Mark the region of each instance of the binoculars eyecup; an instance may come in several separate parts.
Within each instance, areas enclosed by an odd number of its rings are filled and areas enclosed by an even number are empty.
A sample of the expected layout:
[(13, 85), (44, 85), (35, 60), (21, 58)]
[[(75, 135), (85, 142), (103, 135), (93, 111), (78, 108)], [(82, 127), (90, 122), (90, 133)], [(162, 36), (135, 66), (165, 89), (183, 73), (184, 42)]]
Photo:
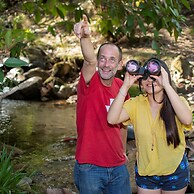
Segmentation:
[(144, 80), (145, 80), (151, 75), (155, 75), (159, 76), (161, 72), (161, 66), (158, 60), (154, 59), (153, 59), (146, 61), (144, 65), (142, 67), (139, 62), (135, 60), (131, 60), (127, 61), (126, 66), (126, 71), (131, 75), (142, 75)]

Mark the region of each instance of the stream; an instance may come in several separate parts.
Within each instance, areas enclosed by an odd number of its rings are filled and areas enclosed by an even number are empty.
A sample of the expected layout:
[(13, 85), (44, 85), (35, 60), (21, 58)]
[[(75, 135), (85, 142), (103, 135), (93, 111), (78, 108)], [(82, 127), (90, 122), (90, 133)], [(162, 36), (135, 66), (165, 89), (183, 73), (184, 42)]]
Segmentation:
[(26, 171), (34, 172), (32, 179), (32, 188), (39, 194), (44, 192), (46, 188), (59, 187), (63, 186), (75, 190), (75, 187), (73, 183), (73, 168), (75, 160), (74, 159), (76, 140), (75, 110), (77, 105), (73, 104), (66, 104), (64, 100), (46, 102), (28, 101), (20, 101), (4, 99), (1, 103), (0, 108), (0, 141), (9, 145), (17, 147), (24, 152), (18, 159), (17, 164), (26, 166)]
[(69, 104), (65, 104), (65, 101), (38, 102), (34, 101), (24, 101), (8, 100), (6, 99), (1, 102), (0, 109), (0, 140), (7, 144), (12, 145), (16, 145), (18, 148), (29, 151), (33, 151), (48, 145), (53, 142), (57, 139), (62, 136), (70, 137), (76, 135), (75, 116), (75, 105)]

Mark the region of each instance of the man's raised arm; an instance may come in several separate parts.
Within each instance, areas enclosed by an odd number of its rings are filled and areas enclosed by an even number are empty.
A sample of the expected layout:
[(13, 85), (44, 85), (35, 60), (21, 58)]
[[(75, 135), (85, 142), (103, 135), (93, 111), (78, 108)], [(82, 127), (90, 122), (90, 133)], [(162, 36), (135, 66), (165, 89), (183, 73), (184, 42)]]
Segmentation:
[(84, 59), (84, 63), (82, 69), (82, 73), (87, 84), (91, 79), (96, 70), (97, 60), (94, 51), (93, 45), (90, 38), (90, 33), (87, 16), (85, 15), (83, 15), (83, 21), (79, 21), (81, 22), (75, 24), (74, 27), (74, 32), (76, 36), (80, 39), (80, 43), (82, 52)]

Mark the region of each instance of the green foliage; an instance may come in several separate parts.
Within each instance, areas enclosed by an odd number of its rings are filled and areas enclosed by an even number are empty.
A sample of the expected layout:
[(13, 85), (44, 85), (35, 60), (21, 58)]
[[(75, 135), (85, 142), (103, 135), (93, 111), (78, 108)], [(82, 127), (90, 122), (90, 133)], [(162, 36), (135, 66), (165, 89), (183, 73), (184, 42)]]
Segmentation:
[(0, 83), (2, 83), (4, 78), (4, 73), (2, 69), (0, 69)]
[(5, 9), (6, 5), (3, 0), (0, 0), (0, 11), (3, 11)]
[[(143, 37), (149, 34), (153, 35), (152, 47), (159, 55), (160, 51), (159, 38), (159, 33), (161, 29), (166, 29), (172, 37), (173, 35), (176, 42), (181, 33), (182, 29), (180, 24), (187, 19), (181, 14), (182, 8), (190, 9), (190, 5), (188, 0), (166, 0), (162, 1), (158, 0), (155, 1), (151, 0), (125, 0), (121, 1), (117, 0), (93, 0), (92, 2), (95, 8), (96, 14), (100, 17), (96, 25), (96, 26), (100, 33), (106, 36), (112, 37), (116, 41), (121, 37), (125, 35), (129, 38), (133, 38), (137, 33), (142, 32)], [(23, 7), (30, 13), (34, 14), (36, 23), (40, 22), (42, 17), (46, 15), (56, 18), (59, 17), (63, 20), (60, 23), (68, 33), (72, 31), (73, 25), (76, 22), (81, 21), (83, 13), (90, 15), (89, 10), (83, 8), (82, 4), (86, 2), (83, 0), (78, 3), (69, 3), (67, 0), (64, 4), (59, 0), (52, 0), (46, 1), (38, 0), (35, 2), (24, 2)], [(48, 30), (54, 35), (56, 34), (54, 26), (49, 26)]]
[[(0, 45), (0, 50), (2, 50), (2, 53), (10, 53), (10, 55), (4, 57), (11, 57), (11, 58), (6, 64), (2, 64), (5, 66), (10, 67), (9, 63), (15, 59), (12, 58), (19, 58), (23, 52), (25, 56), (24, 49), (28, 42), (29, 42), (35, 39), (35, 34), (33, 33), (28, 29), (21, 29), (21, 23), (25, 20), (24, 15), (21, 14), (20, 16), (17, 16), (13, 18), (12, 22), (8, 21), (7, 20), (5, 24), (4, 18), (0, 18), (0, 40), (1, 38)], [(4, 72), (4, 68), (3, 70), (1, 66), (0, 71), (0, 83), (2, 83), (2, 78), (3, 80), (4, 74), (1, 72)], [(22, 66), (17, 63), (14, 62), (15, 66), (11, 66), (14, 67)], [(0, 59), (2, 57), (1, 55)], [(23, 61), (22, 64), (23, 66)]]
[(54, 35), (58, 34), (55, 32), (56, 28), (54, 27), (58, 25), (63, 26), (63, 27), (67, 33), (71, 33), (73, 28), (73, 25), (74, 23), (79, 21), (83, 14), (84, 13), (82, 9), (79, 5), (80, 4), (68, 3), (70, 2), (63, 3), (62, 4), (60, 0), (51, 0), (44, 2), (42, 0), (38, 0), (35, 2), (24, 2), (23, 5), (23, 9), (25, 9), (29, 13), (34, 15), (34, 21), (36, 24), (40, 24), (43, 17), (50, 17), (54, 19), (58, 17), (62, 19), (62, 20), (53, 24), (53, 26), (49, 26), (48, 28), (49, 32), (53, 35)]
[(23, 194), (27, 193), (23, 191), (18, 185), (21, 180), (26, 176), (26, 174), (21, 172), (22, 171), (14, 171), (14, 169), (11, 161), (11, 157), (13, 153), (13, 149), (9, 154), (7, 151), (5, 147), (4, 147), (2, 151), (0, 157), (1, 155), (0, 162), (0, 193), (3, 194), (7, 194), (14, 193)]
[(10, 67), (19, 67), (27, 65), (27, 62), (24, 61), (16, 58), (8, 58), (4, 63), (5, 66)]
[(102, 34), (111, 34), (112, 37), (116, 39), (121, 36), (125, 35), (129, 37), (129, 38), (133, 38), (138, 32), (142, 32), (142, 36), (146, 36), (148, 33), (153, 35), (154, 38), (152, 43), (152, 47), (159, 55), (160, 47), (158, 43), (159, 39), (159, 31), (162, 29), (166, 29), (172, 37), (173, 34), (176, 42), (181, 33), (182, 29), (180, 23), (184, 22), (186, 19), (181, 13), (183, 7), (190, 9), (189, 1), (185, 0), (178, 1), (176, 0), (166, 0), (162, 1), (156, 0), (157, 1), (149, 0), (125, 0), (121, 2), (116, 0), (103, 0), (100, 5), (104, 8), (102, 12), (98, 11), (101, 17), (99, 21), (99, 28)]
[(10, 68), (15, 67), (20, 67), (28, 65), (26, 64), (28, 63), (20, 59), (12, 57), (8, 58), (4, 63), (4, 65), (3, 63), (1, 68), (0, 66), (0, 91), (2, 91), (4, 87), (9, 87), (11, 88), (15, 86), (16, 85), (18, 84), (14, 81), (11, 81), (11, 80), (7, 78), (5, 80), (4, 76), (6, 67)]
[[(0, 45), (2, 48), (2, 49), (4, 48), (8, 50), (15, 50), (18, 45), (23, 45), (23, 49), (24, 48), (25, 42), (29, 42), (35, 39), (35, 34), (26, 29), (2, 29), (2, 31), (1, 33), (3, 37), (2, 43), (4, 44)], [(18, 57), (19, 54), (20, 56), (21, 48), (22, 47), (18, 48), (17, 47), (17, 51), (13, 57)]]
[(135, 97), (139, 95), (140, 93), (141, 95), (140, 89), (139, 91), (139, 86), (138, 85), (134, 85), (130, 87), (129, 92), (130, 97)]
[(12, 80), (6, 77), (7, 78), (3, 78), (2, 82), (0, 82), (0, 92), (3, 92), (3, 90), (5, 87), (10, 88), (12, 88), (18, 85), (18, 82), (14, 80)]
[[(37, 0), (35, 1), (22, 1), (22, 9), (31, 15), (31, 20), (34, 20), (34, 23), (41, 26), (45, 26), (50, 33), (55, 36), (58, 33), (57, 28), (58, 25), (64, 29), (66, 33), (71, 33), (73, 28), (73, 24), (81, 20), (84, 13), (89, 16), (94, 17), (98, 16), (98, 19), (96, 23), (96, 29), (103, 35), (113, 39), (113, 41), (116, 41), (123, 36), (127, 36), (129, 39), (133, 39), (137, 34), (141, 36), (149, 36), (153, 37), (151, 46), (157, 53), (159, 56), (161, 44), (159, 44), (160, 36), (160, 30), (165, 29), (168, 31), (170, 36), (174, 36), (176, 42), (181, 33), (182, 29), (180, 24), (187, 19), (181, 14), (183, 9), (190, 9), (190, 5), (188, 0), (154, 0), (125, 0), (121, 1), (117, 0), (94, 0), (92, 1), (94, 9), (88, 8), (87, 1), (83, 0), (79, 1), (72, 1), (50, 0), (45, 1), (41, 0)], [(0, 49), (6, 49), (10, 51), (10, 56), (18, 58), (24, 49), (28, 42), (33, 41), (36, 37), (32, 29), (23, 29), (21, 26), (22, 21), (26, 19), (20, 14), (13, 16), (11, 27), (5, 28), (2, 21), (0, 21)], [(42, 18), (54, 19), (51, 25), (46, 22)], [(4, 1), (0, 0), (0, 6)]]

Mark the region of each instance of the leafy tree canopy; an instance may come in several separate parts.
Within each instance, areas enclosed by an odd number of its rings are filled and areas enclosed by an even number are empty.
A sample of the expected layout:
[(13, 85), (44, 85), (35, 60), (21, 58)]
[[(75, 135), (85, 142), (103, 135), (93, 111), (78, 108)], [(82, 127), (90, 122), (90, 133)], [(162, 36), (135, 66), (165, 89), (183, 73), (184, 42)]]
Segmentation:
[[(89, 20), (96, 19), (96, 28), (103, 36), (110, 37), (115, 41), (124, 36), (130, 39), (135, 37), (137, 33), (141, 33), (143, 37), (149, 34), (153, 35), (152, 48), (156, 51), (158, 55), (160, 54), (159, 35), (161, 29), (166, 29), (169, 33), (170, 36), (174, 36), (176, 42), (181, 33), (182, 29), (181, 24), (186, 21), (186, 17), (182, 14), (182, 10), (186, 9), (190, 10), (190, 1), (186, 0), (121, 0), (93, 0), (89, 1), (81, 0), (80, 1), (74, 0), (36, 0), (20, 1), (14, 0), (23, 5), (22, 6), (21, 13), (28, 13), (35, 24), (42, 26), (47, 26), (47, 31), (51, 33), (54, 37), (57, 33), (56, 25), (63, 27), (66, 33), (71, 33), (73, 28), (73, 24), (81, 20), (84, 13), (88, 16)], [(0, 50), (10, 53), (10, 57), (20, 58), (19, 57), (27, 43), (36, 39), (36, 34), (35, 30), (31, 28), (25, 29), (19, 25), (22, 21), (22, 15), (14, 15), (14, 12), (12, 21), (7, 21), (8, 25), (4, 25), (4, 23), (7, 18), (0, 17)], [(4, 0), (0, 0), (0, 11), (7, 11), (14, 1)], [(53, 19), (53, 23), (48, 25), (43, 18)], [(0, 75), (2, 75), (3, 70), (0, 70)], [(92, 4), (93, 10), (91, 7)]]

